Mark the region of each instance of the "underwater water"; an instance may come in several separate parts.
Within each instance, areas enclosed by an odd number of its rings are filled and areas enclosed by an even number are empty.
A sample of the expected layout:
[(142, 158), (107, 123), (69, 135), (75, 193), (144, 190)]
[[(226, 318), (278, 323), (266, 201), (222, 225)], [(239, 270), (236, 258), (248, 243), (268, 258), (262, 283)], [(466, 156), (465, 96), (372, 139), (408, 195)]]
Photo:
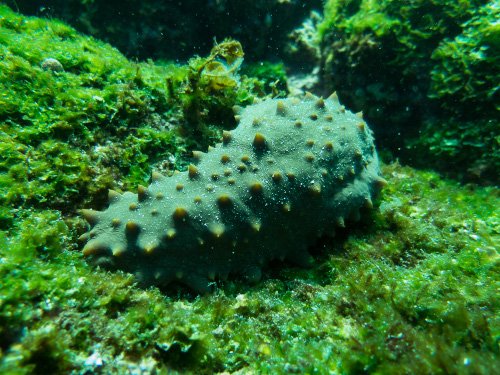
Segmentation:
[(196, 1), (7, 0), (0, 3), (0, 374), (162, 374), (166, 373), (433, 374), (494, 374), (499, 367), (500, 125), (498, 111), (500, 79), (500, 7), (497, 1), (318, 0)]

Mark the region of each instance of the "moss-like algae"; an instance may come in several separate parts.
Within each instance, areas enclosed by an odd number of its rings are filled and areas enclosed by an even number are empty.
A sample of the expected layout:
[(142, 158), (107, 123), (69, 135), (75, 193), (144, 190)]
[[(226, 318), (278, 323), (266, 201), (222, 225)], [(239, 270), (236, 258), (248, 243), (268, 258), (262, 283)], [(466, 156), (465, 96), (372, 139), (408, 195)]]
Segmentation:
[[(147, 178), (149, 169), (145, 162), (158, 152), (158, 158), (173, 154), (180, 144), (173, 132), (166, 128), (164, 122), (170, 108), (164, 91), (162, 77), (166, 68), (129, 62), (113, 48), (90, 38), (85, 38), (60, 22), (17, 16), (5, 7), (0, 7), (0, 14), (0, 85), (2, 93), (0, 100), (1, 174), (0, 186), (1, 206), (31, 208), (54, 208), (68, 211), (113, 186), (115, 177), (127, 175), (123, 185), (134, 184)], [(65, 69), (61, 72), (44, 70), (41, 65), (46, 58), (56, 58)], [(142, 174), (130, 173), (128, 161), (136, 160)], [(13, 221), (8, 214), (0, 219), (2, 223)], [(161, 146), (157, 151), (152, 146)], [(127, 138), (126, 133), (135, 135)], [(147, 140), (152, 135), (155, 140)]]
[(365, 371), (387, 373), (414, 372), (489, 373), (498, 365), (499, 308), (496, 294), (500, 221), (496, 209), (500, 203), (499, 190), (492, 188), (462, 187), (452, 182), (442, 180), (435, 174), (392, 165), (383, 168), (389, 184), (379, 203), (380, 207), (354, 234), (339, 233), (336, 239), (323, 238), (318, 245), (318, 261), (312, 270), (269, 268), (263, 282), (254, 287), (236, 281), (223, 283), (215, 294), (193, 298), (181, 291), (176, 295), (164, 296), (156, 289), (143, 290), (135, 286), (131, 276), (90, 269), (74, 251), (69, 229), (51, 212), (34, 215), (10, 236), (2, 235), (2, 261), (0, 267), (2, 286), (0, 310), (3, 361), (0, 368), (5, 372), (17, 369), (29, 372), (44, 364), (39, 360), (49, 358), (57, 368), (77, 372), (88, 370), (123, 371), (139, 366), (200, 372), (248, 370), (276, 372), (282, 369), (313, 373)]
[(325, 4), (324, 21), (318, 27), (318, 33), (322, 39), (323, 84), (330, 90), (337, 90), (341, 99), (351, 109), (364, 111), (368, 121), (377, 132), (382, 145), (414, 165), (425, 166), (430, 164), (451, 176), (486, 184), (498, 184), (499, 153), (500, 145), (498, 135), (498, 83), (500, 79), (498, 52), (500, 47), (498, 35), (498, 6), (495, 1), (481, 0), (463, 0), (459, 1), (437, 0), (433, 1), (369, 0), (330, 0)]
[[(74, 219), (74, 207), (81, 207), (83, 202), (100, 201), (99, 195), (108, 187), (133, 185), (148, 174), (151, 162), (182, 154), (183, 137), (151, 120), (159, 118), (170, 124), (182, 124), (182, 108), (165, 87), (166, 76), (174, 77), (174, 87), (181, 87), (188, 68), (128, 63), (110, 47), (81, 36), (59, 22), (20, 17), (1, 6), (0, 17), (2, 42), (1, 73), (10, 66), (9, 75), (1, 77), (2, 93), (16, 93), (2, 96), (0, 177), (2, 182), (0, 253), (0, 373), (62, 373), (191, 372), (195, 373), (248, 372), (352, 373), (357, 372), (400, 373), (493, 373), (498, 366), (499, 306), (497, 295), (500, 222), (498, 211), (500, 196), (498, 189), (458, 185), (429, 172), (422, 172), (392, 164), (382, 169), (389, 183), (378, 203), (380, 209), (364, 219), (358, 231), (338, 233), (336, 239), (322, 238), (316, 246), (317, 264), (310, 270), (271, 266), (264, 274), (265, 281), (251, 287), (240, 281), (221, 282), (216, 293), (198, 298), (180, 289), (164, 296), (158, 289), (139, 289), (128, 274), (107, 272), (87, 266), (77, 249), (75, 238), (81, 233), (82, 219)], [(64, 73), (40, 70), (40, 59), (30, 60), (28, 55), (37, 51), (4, 52), (17, 42), (36, 43), (53, 30), (59, 30), (44, 49), (64, 64)], [(72, 34), (74, 44), (65, 45), (68, 56), (80, 56), (87, 47), (98, 53), (87, 53), (91, 63), (75, 66), (75, 74), (60, 55), (59, 43)], [(69, 124), (54, 132), (48, 129), (62, 117)], [(101, 84), (91, 88), (80, 82), (94, 82), (93, 76)], [(113, 57), (107, 68), (103, 61), (110, 53)], [(98, 65), (102, 75), (87, 71)], [(156, 159), (150, 150), (166, 152)], [(252, 96), (239, 91), (237, 98)], [(103, 99), (91, 100), (94, 94)], [(42, 35), (29, 37), (35, 31)]]
[[(439, 103), (441, 119), (432, 118), (426, 121), (423, 131), (419, 139), (413, 142), (416, 151), (425, 156), (428, 149), (432, 158), (439, 157), (439, 165), (442, 169), (451, 166), (457, 176), (466, 177), (486, 183), (497, 183), (500, 166), (500, 137), (498, 115), (500, 96), (498, 83), (500, 82), (500, 28), (498, 24), (500, 10), (496, 3), (491, 2), (476, 11), (473, 17), (463, 25), (463, 31), (453, 39), (447, 39), (433, 52), (432, 57), (436, 64), (431, 72), (431, 85), (429, 91), (429, 97)], [(423, 163), (428, 163), (428, 159), (422, 158)]]
[[(223, 127), (229, 128), (235, 125), (231, 109), (233, 105), (250, 103), (255, 96), (265, 96), (272, 92), (270, 88), (262, 89), (255, 84), (256, 78), (244, 76), (241, 80), (235, 75), (235, 69), (219, 72), (217, 76), (202, 76), (204, 66), (215, 61), (219, 56), (229, 58), (230, 53), (214, 53), (208, 57), (192, 59), (187, 66), (177, 66), (172, 64), (132, 63), (108, 45), (80, 35), (74, 30), (60, 22), (19, 16), (2, 5), (0, 12), (0, 149), (0, 207), (0, 226), (4, 228), (13, 223), (15, 215), (11, 207), (59, 209), (66, 213), (90, 203), (94, 205), (102, 204), (109, 188), (118, 190), (132, 188), (148, 180), (153, 166), (165, 172), (184, 167), (189, 159), (188, 150), (195, 148), (205, 149), (219, 138)], [(64, 71), (44, 70), (42, 64), (48, 58), (58, 60)], [(230, 41), (217, 45), (219, 49), (230, 45)], [(234, 83), (228, 86), (220, 86), (223, 80)]]

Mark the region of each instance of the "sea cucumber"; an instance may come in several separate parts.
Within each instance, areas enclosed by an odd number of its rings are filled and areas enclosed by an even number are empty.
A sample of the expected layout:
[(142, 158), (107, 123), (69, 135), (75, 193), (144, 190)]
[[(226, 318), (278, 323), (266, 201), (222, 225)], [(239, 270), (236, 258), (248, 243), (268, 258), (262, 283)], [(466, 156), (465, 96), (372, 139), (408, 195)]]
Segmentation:
[(230, 274), (241, 275), (252, 281), (260, 280), (261, 268), (273, 259), (284, 259), (305, 266), (312, 262), (308, 249), (319, 236), (334, 232), (336, 226), (344, 226), (344, 220), (359, 218), (359, 208), (373, 206), (372, 200), (386, 183), (379, 173), (379, 164), (372, 133), (360, 114), (353, 114), (340, 104), (335, 93), (325, 100), (308, 93), (304, 98), (269, 99), (245, 108), (235, 107), (239, 127), (232, 131), (224, 131), (221, 143), (205, 152), (193, 151), (193, 162), (186, 171), (166, 177), (154, 172), (150, 187), (138, 186), (138, 194), (109, 191), (109, 208), (103, 211), (82, 210), (82, 214), (93, 228), (81, 237), (86, 243), (82, 252), (95, 263), (134, 273), (144, 285), (165, 285), (174, 281), (184, 284), (198, 292), (204, 292), (212, 288), (210, 280), (224, 279)]

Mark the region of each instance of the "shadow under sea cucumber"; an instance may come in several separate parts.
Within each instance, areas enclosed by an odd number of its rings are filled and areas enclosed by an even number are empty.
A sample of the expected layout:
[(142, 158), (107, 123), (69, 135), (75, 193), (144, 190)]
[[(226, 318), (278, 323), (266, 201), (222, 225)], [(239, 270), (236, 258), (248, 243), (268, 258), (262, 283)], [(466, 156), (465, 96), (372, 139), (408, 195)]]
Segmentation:
[(234, 274), (242, 275), (252, 281), (260, 280), (261, 268), (273, 259), (285, 259), (306, 267), (312, 261), (307, 249), (319, 236), (333, 232), (336, 226), (343, 226), (346, 218), (358, 218), (360, 207), (371, 207), (373, 198), (386, 183), (380, 175), (378, 159), (371, 131), (360, 115), (349, 112), (339, 102), (335, 93), (325, 100), (308, 94), (302, 99), (269, 99), (245, 108), (235, 107), (239, 127), (230, 132), (224, 131), (222, 142), (205, 153), (196, 151), (192, 154), (198, 163), (190, 165), (187, 171), (168, 177), (153, 172), (153, 183), (148, 187), (139, 186), (137, 195), (130, 192), (123, 193), (109, 192), (109, 208), (103, 211), (82, 210), (82, 214), (93, 228), (81, 237), (86, 243), (82, 252), (94, 263), (131, 272), (145, 285), (166, 285), (175, 280), (199, 292), (210, 290), (210, 280)]

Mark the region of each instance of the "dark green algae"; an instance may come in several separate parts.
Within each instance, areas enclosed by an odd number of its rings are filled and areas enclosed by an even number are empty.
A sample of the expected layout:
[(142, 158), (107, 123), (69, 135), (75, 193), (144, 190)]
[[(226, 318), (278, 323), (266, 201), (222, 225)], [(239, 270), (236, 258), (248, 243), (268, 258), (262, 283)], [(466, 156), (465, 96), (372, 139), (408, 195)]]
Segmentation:
[[(266, 75), (284, 77), (278, 65), (254, 70), (254, 78), (242, 77), (238, 89), (208, 90), (203, 83), (187, 79), (201, 60), (197, 59), (186, 65), (129, 62), (110, 46), (82, 36), (60, 22), (21, 17), (0, 6), (0, 148), (0, 226), (0, 372), (9, 374), (36, 373), (123, 373), (129, 371), (211, 373), (215, 372), (380, 373), (491, 373), (499, 366), (498, 255), (500, 228), (498, 188), (456, 184), (428, 171), (418, 171), (395, 163), (382, 167), (388, 183), (373, 212), (366, 212), (362, 221), (338, 232), (335, 238), (321, 238), (313, 250), (317, 263), (309, 270), (276, 264), (266, 269), (263, 281), (253, 287), (237, 279), (219, 283), (216, 293), (198, 297), (182, 289), (140, 289), (130, 275), (93, 268), (86, 264), (75, 241), (85, 225), (74, 211), (83, 206), (103, 207), (107, 188), (134, 189), (137, 183), (146, 183), (152, 166), (165, 172), (185, 166), (188, 149), (206, 147), (217, 140), (222, 126), (234, 126), (229, 119), (232, 104), (248, 104), (256, 95), (283, 95)], [(65, 72), (43, 71), (39, 65), (47, 57), (59, 59)], [(183, 122), (185, 111), (195, 105), (198, 112), (195, 123)]]
[(486, 185), (499, 185), (500, 145), (498, 114), (500, 71), (500, 28), (498, 24), (500, 10), (496, 0), (435, 0), (423, 1), (391, 0), (327, 0), (325, 5), (323, 22), (318, 26), (318, 37), (321, 41), (322, 84), (329, 90), (335, 89), (346, 105), (355, 111), (363, 110), (367, 120), (377, 132), (379, 144), (388, 149), (396, 156), (415, 166), (437, 169), (454, 178)]

